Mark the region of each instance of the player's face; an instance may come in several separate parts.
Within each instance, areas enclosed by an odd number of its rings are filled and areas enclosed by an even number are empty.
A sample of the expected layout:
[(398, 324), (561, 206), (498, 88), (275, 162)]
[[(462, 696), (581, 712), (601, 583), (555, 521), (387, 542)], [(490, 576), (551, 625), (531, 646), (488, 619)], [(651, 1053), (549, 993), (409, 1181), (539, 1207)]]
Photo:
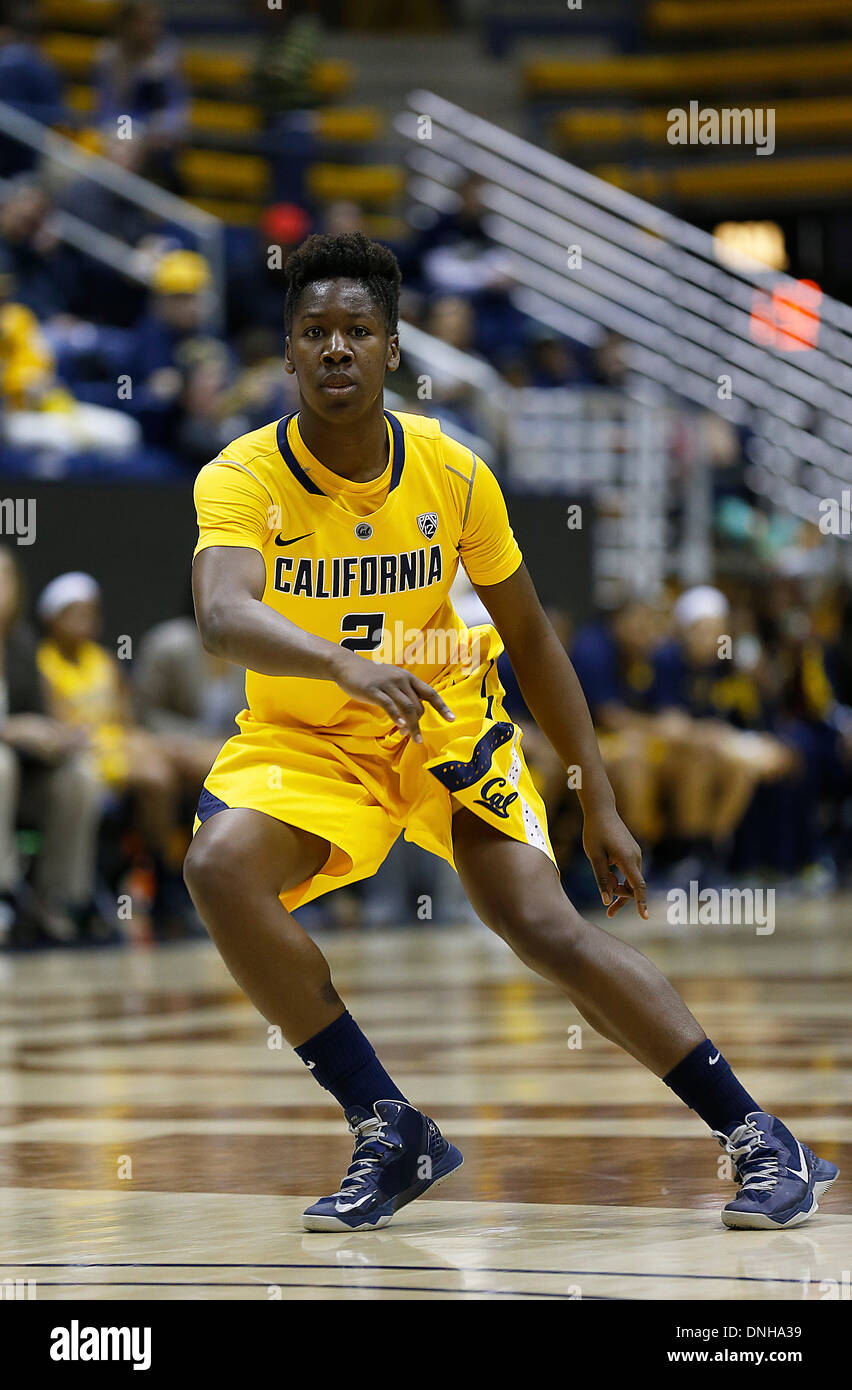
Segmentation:
[(307, 287), (298, 302), (285, 350), (285, 370), (296, 375), (302, 401), (319, 416), (330, 421), (352, 421), (366, 413), (381, 398), (386, 371), (395, 371), (399, 361), (398, 335), (388, 335), (382, 311), (363, 284), (355, 280), (338, 278), (314, 283)]

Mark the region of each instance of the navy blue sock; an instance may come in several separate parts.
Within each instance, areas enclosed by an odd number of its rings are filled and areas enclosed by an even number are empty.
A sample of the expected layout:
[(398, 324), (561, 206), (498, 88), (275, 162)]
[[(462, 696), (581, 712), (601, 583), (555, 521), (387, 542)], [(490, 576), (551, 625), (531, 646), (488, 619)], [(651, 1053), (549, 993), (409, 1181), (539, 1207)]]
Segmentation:
[(406, 1101), (405, 1097), (395, 1085), (379, 1061), (372, 1046), (348, 1011), (294, 1051), (309, 1068), (321, 1086), (332, 1093), (346, 1112), (357, 1106), (372, 1115), (375, 1101), (388, 1099)]
[(728, 1064), (709, 1039), (705, 1039), (662, 1079), (687, 1106), (695, 1111), (714, 1130), (729, 1132), (742, 1123), (747, 1115), (761, 1108), (741, 1085)]

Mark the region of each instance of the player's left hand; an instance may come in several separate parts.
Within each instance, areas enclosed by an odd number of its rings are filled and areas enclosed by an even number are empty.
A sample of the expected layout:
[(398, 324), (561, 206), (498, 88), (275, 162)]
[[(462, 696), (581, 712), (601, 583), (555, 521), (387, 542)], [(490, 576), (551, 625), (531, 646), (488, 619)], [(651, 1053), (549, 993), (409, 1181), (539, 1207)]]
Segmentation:
[[(593, 869), (603, 902), (607, 909), (607, 915), (610, 919), (631, 899), (635, 900), (639, 915), (647, 921), (646, 886), (642, 873), (642, 858), (639, 846), (613, 807), (602, 812), (586, 811), (584, 816), (583, 847)], [(621, 882), (613, 870), (620, 870)]]

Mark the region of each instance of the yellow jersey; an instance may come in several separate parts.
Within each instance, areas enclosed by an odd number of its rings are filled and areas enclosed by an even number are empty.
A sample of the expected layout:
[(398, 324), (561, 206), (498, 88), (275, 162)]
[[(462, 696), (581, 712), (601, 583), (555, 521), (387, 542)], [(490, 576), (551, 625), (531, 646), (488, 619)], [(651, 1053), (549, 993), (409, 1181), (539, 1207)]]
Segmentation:
[(106, 650), (93, 641), (82, 642), (76, 661), (69, 660), (51, 640), (44, 640), (38, 649), (37, 664), (48, 688), (50, 704), (54, 716), (62, 722), (88, 731), (101, 775), (111, 784), (121, 784), (128, 773), (122, 713), (121, 684), (117, 664)]
[[(368, 658), (393, 661), (440, 690), (458, 675), (458, 651), (464, 651), (467, 630), (448, 597), (460, 561), (474, 584), (494, 585), (508, 578), (522, 562), (498, 482), (486, 464), (463, 445), (444, 434), (437, 419), (386, 411), (390, 460), (380, 477), (363, 483), (349, 481), (323, 465), (304, 445), (295, 413), (238, 438), (197, 474), (194, 492), (200, 534), (195, 554), (214, 546), (249, 547), (261, 553), (267, 570), (263, 601), (304, 630), (344, 646)], [(382, 737), (394, 726), (390, 717), (377, 707), (353, 700), (332, 681), (295, 677), (274, 677), (247, 671), (246, 696), (251, 716), (264, 723), (303, 726), (335, 733)]]

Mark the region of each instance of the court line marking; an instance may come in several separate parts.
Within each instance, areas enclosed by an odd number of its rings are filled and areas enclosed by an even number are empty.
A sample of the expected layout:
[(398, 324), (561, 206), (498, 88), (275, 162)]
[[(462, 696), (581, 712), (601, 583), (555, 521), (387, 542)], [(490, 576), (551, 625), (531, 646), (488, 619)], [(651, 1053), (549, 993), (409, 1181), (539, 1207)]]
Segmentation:
[[(786, 1276), (747, 1276), (732, 1274), (693, 1274), (678, 1272), (634, 1272), (599, 1270), (564, 1270), (516, 1267), (403, 1265), (367, 1264), (358, 1267), (365, 1270), (382, 1271), (469, 1273), (501, 1273), (558, 1276), (702, 1280), (802, 1284), (802, 1279)], [(261, 1269), (265, 1270), (288, 1269), (320, 1270), (324, 1269), (341, 1270), (340, 1264), (324, 1263), (206, 1262), (171, 1262), (167, 1261), (129, 1262), (97, 1262), (89, 1264), (74, 1262), (33, 1262), (21, 1261), (0, 1265), (0, 1269), (139, 1269)]]
[[(276, 1283), (274, 1287), (311, 1290), (316, 1289), (332, 1289), (352, 1294), (364, 1291), (390, 1292), (405, 1291), (420, 1293), (448, 1294), (456, 1297), (474, 1295), (561, 1299), (567, 1301), (583, 1301), (574, 1295), (541, 1291), (489, 1289), (445, 1288), (434, 1286), (409, 1286), (295, 1282), (289, 1283)], [(256, 1282), (222, 1281), (97, 1281), (41, 1281), (39, 1287), (114, 1288), (146, 1287), (151, 1288), (249, 1288), (261, 1291), (264, 1285)], [(589, 1295), (585, 1301), (628, 1301), (605, 1295)]]

